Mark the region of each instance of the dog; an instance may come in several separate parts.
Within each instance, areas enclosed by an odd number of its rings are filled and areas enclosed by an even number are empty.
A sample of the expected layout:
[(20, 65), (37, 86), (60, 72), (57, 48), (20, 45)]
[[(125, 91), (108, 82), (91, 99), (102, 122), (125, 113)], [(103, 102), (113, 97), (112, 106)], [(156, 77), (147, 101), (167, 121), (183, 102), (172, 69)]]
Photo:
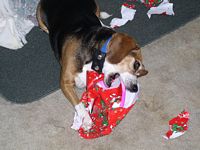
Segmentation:
[(100, 17), (100, 10), (95, 0), (40, 0), (38, 5), (36, 14), (39, 26), (44, 32), (48, 33), (51, 46), (61, 66), (60, 77), (60, 86), (65, 96), (75, 108), (78, 115), (82, 116), (83, 120), (83, 127), (88, 130), (91, 126), (91, 120), (83, 105), (79, 101), (79, 99), (75, 91), (75, 86), (82, 87), (86, 85), (85, 81), (86, 71), (92, 69), (100, 73), (105, 73), (105, 82), (109, 87), (114, 79), (119, 76), (120, 76), (126, 87), (129, 91), (133, 92), (137, 91), (137, 78), (145, 75), (148, 73), (143, 64), (141, 50), (134, 38), (124, 33), (119, 33), (110, 28), (103, 27), (99, 19)]

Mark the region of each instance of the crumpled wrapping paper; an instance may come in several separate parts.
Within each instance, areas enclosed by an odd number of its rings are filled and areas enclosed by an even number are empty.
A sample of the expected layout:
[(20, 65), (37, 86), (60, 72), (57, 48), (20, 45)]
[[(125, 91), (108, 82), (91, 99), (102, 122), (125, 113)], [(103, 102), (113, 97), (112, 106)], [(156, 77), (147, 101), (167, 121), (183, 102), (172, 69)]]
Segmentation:
[(89, 113), (93, 123), (92, 128), (86, 131), (81, 126), (79, 130), (78, 129), (79, 134), (82, 138), (89, 139), (97, 138), (111, 133), (114, 127), (116, 127), (131, 109), (134, 105), (137, 100), (138, 100), (138, 96), (139, 92), (135, 93), (128, 92), (125, 88), (125, 87), (120, 78), (116, 79), (115, 80), (109, 88), (105, 85), (103, 81), (104, 77), (104, 74), (99, 74), (93, 71), (88, 71), (87, 74), (87, 90), (84, 92), (82, 96), (81, 101), (84, 105)]
[(136, 10), (130, 7), (127, 7), (127, 5), (122, 5), (121, 10), (121, 12), (122, 18), (114, 18), (112, 19), (110, 24), (111, 28), (114, 28), (119, 27), (125, 24), (129, 21), (132, 21), (134, 18), (136, 11)]
[(184, 111), (180, 113), (177, 117), (174, 118), (169, 121), (169, 129), (165, 135), (166, 136), (162, 136), (166, 139), (173, 139), (178, 137), (184, 134), (188, 129), (189, 113), (189, 112), (184, 110)]
[[(116, 28), (125, 25), (128, 21), (132, 21), (134, 19), (136, 12), (136, 8), (134, 4), (134, 2), (139, 2), (145, 5), (149, 9), (147, 13), (147, 15), (149, 18), (150, 19), (152, 15), (157, 14), (171, 15), (175, 15), (174, 11), (173, 10), (173, 3), (170, 3), (169, 0), (128, 0), (128, 1), (123, 3), (121, 7), (121, 18), (113, 18), (110, 23), (110, 27), (112, 28)], [(112, 16), (105, 12), (104, 11), (101, 15), (101, 18), (104, 19), (108, 18), (108, 17)], [(102, 24), (102, 25), (106, 26), (103, 24)]]
[(160, 14), (171, 15), (175, 15), (175, 14), (173, 10), (173, 3), (170, 3), (169, 0), (163, 0), (162, 4), (161, 2), (157, 7), (151, 7), (150, 9), (147, 13), (148, 17), (151, 18), (151, 15), (156, 14)]

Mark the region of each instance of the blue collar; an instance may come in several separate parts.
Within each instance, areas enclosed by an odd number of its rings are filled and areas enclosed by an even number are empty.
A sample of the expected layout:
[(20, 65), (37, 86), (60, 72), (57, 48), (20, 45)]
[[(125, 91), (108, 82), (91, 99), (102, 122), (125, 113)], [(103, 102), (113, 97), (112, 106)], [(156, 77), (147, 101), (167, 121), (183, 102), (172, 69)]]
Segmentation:
[(106, 40), (106, 41), (101, 48), (102, 49), (96, 49), (93, 54), (92, 60), (92, 64), (91, 68), (97, 72), (100, 73), (102, 73), (103, 66), (104, 64), (107, 51), (107, 47), (111, 40), (112, 36), (110, 38)]
[(112, 38), (112, 36), (108, 39), (107, 39), (103, 46), (102, 46), (100, 50), (101, 50), (102, 53), (107, 53), (107, 47), (110, 42)]

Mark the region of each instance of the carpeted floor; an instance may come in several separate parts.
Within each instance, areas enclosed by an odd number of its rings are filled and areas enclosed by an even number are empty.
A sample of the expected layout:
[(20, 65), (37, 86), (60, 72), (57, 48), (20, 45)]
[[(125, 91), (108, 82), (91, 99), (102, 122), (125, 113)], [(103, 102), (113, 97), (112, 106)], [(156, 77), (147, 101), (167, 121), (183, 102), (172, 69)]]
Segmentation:
[[(55, 59), (50, 47), (48, 40), (48, 36), (37, 28), (34, 28), (27, 37), (29, 43), (22, 48), (16, 51), (13, 51), (0, 47), (0, 91), (2, 96), (7, 100), (19, 103), (25, 103), (34, 101), (39, 99), (59, 89), (59, 65)], [(189, 21), (197, 17), (200, 13), (200, 2), (197, 0), (173, 0), (174, 6), (175, 16), (166, 16), (158, 15), (154, 16), (149, 20), (146, 14), (147, 10), (143, 5), (137, 5), (137, 12), (134, 20), (117, 30), (123, 32), (128, 33), (133, 36), (137, 39), (141, 46), (143, 46), (151, 42), (176, 29), (184, 24)], [(124, 0), (98, 0), (100, 7), (102, 11), (106, 11), (113, 15), (113, 17), (120, 17), (120, 9), (121, 5)], [(104, 22), (109, 23), (109, 19)]]
[[(3, 150), (123, 150), (196, 150), (200, 150), (200, 100), (199, 102), (200, 93), (200, 18), (198, 18), (175, 31), (143, 47), (144, 61), (149, 71), (149, 75), (140, 79), (141, 91), (140, 99), (127, 116), (114, 131), (111, 135), (93, 140), (84, 140), (79, 137), (77, 132), (73, 131), (70, 127), (73, 119), (74, 111), (70, 104), (65, 98), (60, 90), (57, 91), (43, 98), (39, 101), (22, 105), (11, 103), (0, 97), (0, 149)], [(187, 108), (190, 112), (189, 130), (182, 136), (174, 140), (166, 141), (162, 136), (168, 129), (168, 120), (174, 117), (185, 108)]]

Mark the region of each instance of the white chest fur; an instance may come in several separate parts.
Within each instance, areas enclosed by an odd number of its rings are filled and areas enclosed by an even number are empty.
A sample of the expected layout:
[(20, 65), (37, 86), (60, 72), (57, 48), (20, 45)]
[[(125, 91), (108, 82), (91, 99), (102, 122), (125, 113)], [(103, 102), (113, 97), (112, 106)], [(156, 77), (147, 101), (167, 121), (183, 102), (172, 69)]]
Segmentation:
[(87, 71), (93, 70), (91, 68), (92, 63), (88, 63), (90, 64), (85, 64), (83, 67), (83, 71), (82, 72), (77, 74), (75, 78), (75, 81), (76, 87), (80, 88), (84, 88), (86, 85), (86, 78), (87, 74), (86, 76)]

